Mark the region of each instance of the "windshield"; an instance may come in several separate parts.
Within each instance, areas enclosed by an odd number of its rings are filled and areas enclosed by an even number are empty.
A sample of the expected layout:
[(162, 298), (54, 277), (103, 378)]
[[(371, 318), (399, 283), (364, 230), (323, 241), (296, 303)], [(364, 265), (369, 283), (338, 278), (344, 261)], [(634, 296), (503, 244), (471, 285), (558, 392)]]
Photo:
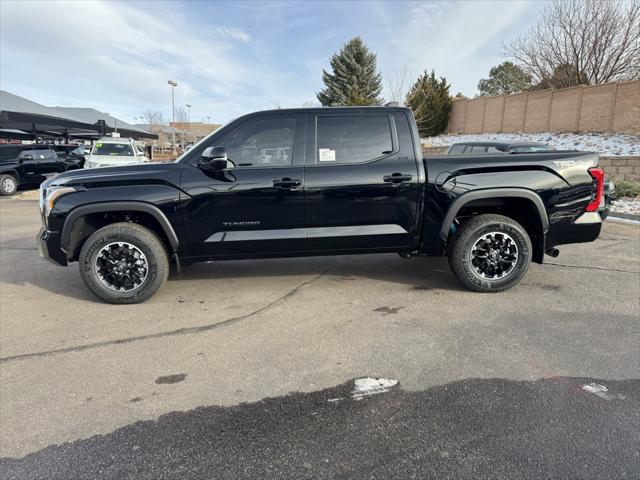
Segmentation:
[(133, 150), (129, 144), (121, 143), (96, 143), (92, 155), (109, 156), (134, 156)]

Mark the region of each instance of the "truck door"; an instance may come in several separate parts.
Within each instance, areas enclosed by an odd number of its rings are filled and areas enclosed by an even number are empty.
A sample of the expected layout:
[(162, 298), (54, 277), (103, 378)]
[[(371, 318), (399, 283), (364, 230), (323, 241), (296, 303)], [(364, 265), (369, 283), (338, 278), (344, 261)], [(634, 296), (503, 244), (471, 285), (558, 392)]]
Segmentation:
[[(304, 171), (306, 116), (302, 114), (270, 114), (251, 116), (237, 125), (224, 128), (230, 132), (212, 136), (209, 144), (199, 146), (183, 172), (181, 183), (183, 193), (181, 199), (183, 219), (193, 256), (233, 256), (246, 257), (301, 252), (305, 247), (304, 202)], [(202, 149), (209, 146), (224, 146), (229, 161), (227, 170), (208, 174), (197, 166)]]
[(305, 214), (309, 250), (322, 251), (357, 250), (390, 251), (415, 248), (418, 236), (417, 223), (420, 180), (416, 156), (407, 118), (403, 111), (394, 112), (371, 110), (332, 114), (329, 108), (326, 113), (318, 113), (310, 119), (311, 146), (307, 154), (307, 167), (305, 175)]

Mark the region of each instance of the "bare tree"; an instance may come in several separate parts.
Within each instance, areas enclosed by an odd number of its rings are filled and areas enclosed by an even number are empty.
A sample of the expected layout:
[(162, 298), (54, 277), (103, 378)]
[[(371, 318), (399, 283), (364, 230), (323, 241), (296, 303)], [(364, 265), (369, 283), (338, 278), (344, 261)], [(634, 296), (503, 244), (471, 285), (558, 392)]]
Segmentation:
[(188, 113), (185, 107), (176, 107), (175, 110), (175, 121), (178, 123), (184, 123), (188, 122)]
[(158, 134), (161, 129), (161, 127), (164, 123), (164, 119), (162, 111), (154, 111), (149, 109), (143, 113), (144, 123), (149, 126), (151, 133)]
[(404, 106), (406, 105), (407, 95), (411, 86), (411, 80), (418, 75), (411, 71), (405, 66), (401, 69), (395, 70), (389, 74), (384, 74), (387, 78), (387, 88), (389, 101), (396, 102), (400, 105)]
[(640, 0), (554, 0), (543, 9), (542, 18), (528, 33), (514, 41), (505, 48), (506, 54), (516, 62), (542, 86), (560, 88), (573, 85), (606, 83), (612, 81), (640, 78)]

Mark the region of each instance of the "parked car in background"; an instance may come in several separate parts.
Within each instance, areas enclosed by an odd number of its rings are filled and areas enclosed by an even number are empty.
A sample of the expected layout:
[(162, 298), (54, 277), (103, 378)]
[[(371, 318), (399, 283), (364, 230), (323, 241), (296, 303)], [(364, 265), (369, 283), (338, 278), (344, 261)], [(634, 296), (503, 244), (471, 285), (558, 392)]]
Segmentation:
[(71, 170), (84, 168), (85, 160), (85, 146), (82, 144), (58, 144), (50, 146), (56, 151), (57, 156), (65, 163), (66, 170)]
[(545, 143), (529, 142), (515, 142), (511, 143), (503, 142), (460, 142), (452, 145), (448, 149), (447, 154), (470, 153), (499, 153), (497, 152), (514, 153), (535, 152), (555, 150)]
[(150, 161), (148, 157), (138, 147), (133, 139), (113, 137), (107, 137), (97, 141), (93, 147), (90, 154), (85, 163), (84, 168), (110, 167), (146, 163)]
[(65, 163), (59, 158), (54, 150), (48, 145), (26, 144), (0, 145), (0, 195), (7, 196), (15, 194), (20, 186), (28, 185), (37, 186), (49, 176), (66, 171)]
[[(547, 144), (538, 142), (458, 142), (449, 147), (447, 154), (478, 154), (507, 153), (511, 154), (550, 151), (556, 150)], [(608, 217), (615, 192), (615, 186), (613, 181), (604, 179), (604, 190), (601, 204), (598, 210), (603, 220)]]

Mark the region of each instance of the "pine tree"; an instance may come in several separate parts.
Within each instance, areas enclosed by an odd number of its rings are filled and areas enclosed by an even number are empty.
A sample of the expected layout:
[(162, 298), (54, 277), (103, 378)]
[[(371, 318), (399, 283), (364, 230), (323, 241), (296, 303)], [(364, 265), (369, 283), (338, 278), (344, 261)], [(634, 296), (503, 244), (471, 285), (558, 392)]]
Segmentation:
[(323, 82), (327, 87), (317, 94), (317, 98), (323, 106), (340, 105), (379, 105), (383, 102), (379, 96), (382, 89), (382, 77), (376, 70), (376, 57), (375, 53), (370, 52), (360, 37), (354, 37), (345, 44), (338, 54), (333, 55), (330, 61), (333, 75), (323, 69)]
[(444, 77), (437, 79), (433, 70), (430, 74), (426, 71), (420, 76), (412, 87), (407, 97), (407, 104), (413, 112), (415, 117), (420, 135), (422, 137), (437, 135), (443, 132), (447, 127), (451, 107), (450, 86)]

